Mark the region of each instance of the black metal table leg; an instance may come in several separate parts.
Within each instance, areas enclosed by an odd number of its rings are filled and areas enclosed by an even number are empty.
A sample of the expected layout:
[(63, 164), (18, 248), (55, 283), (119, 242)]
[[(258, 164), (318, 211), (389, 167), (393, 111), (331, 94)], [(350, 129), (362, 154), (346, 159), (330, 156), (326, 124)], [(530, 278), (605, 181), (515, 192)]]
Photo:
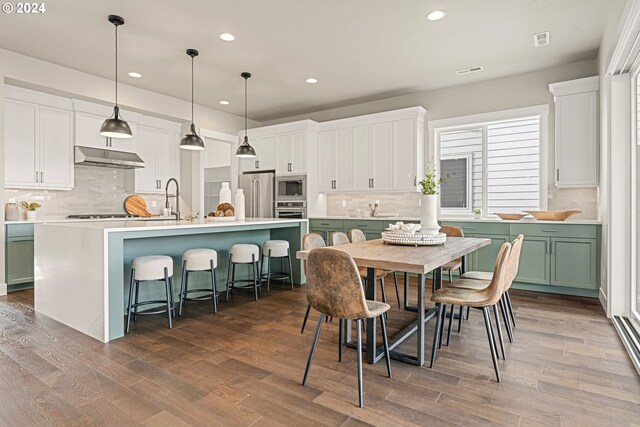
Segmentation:
[[(372, 364), (376, 361), (377, 346), (375, 345), (376, 341), (376, 318), (369, 318), (366, 323), (366, 357), (367, 363)], [(375, 268), (367, 268), (367, 286), (365, 290), (366, 294), (366, 299), (376, 301), (376, 281)]]
[(418, 274), (418, 296), (417, 294), (418, 301), (417, 305), (418, 309), (417, 317), (417, 350), (416, 357), (418, 366), (424, 366), (425, 336), (425, 300), (424, 296), (425, 278), (424, 274)]

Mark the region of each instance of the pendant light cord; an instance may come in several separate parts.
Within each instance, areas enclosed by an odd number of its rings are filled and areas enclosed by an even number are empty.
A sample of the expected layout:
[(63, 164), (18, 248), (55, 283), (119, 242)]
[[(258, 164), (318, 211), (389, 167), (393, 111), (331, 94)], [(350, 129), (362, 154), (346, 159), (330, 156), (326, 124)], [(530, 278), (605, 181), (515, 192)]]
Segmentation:
[(192, 123), (193, 125), (194, 117), (194, 58), (195, 57), (191, 56), (192, 62), (192, 74), (191, 95)]
[(247, 127), (248, 129), (247, 120), (247, 82), (248, 78), (245, 77), (245, 139), (247, 136)]
[(116, 85), (115, 96), (115, 103), (117, 107), (118, 105), (118, 25), (115, 25), (115, 81)]

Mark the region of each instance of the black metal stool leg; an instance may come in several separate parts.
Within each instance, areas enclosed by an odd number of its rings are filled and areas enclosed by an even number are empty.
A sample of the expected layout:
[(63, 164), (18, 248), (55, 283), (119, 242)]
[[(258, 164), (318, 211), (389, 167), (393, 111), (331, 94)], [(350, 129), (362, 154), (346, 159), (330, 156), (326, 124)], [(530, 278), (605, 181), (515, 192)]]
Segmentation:
[(342, 357), (343, 337), (343, 319), (339, 319), (339, 340), (338, 357), (338, 361), (340, 362), (342, 361)]
[(497, 353), (495, 347), (495, 343), (493, 335), (491, 322), (489, 312), (489, 307), (482, 307), (483, 315), (488, 339), (493, 363), (497, 379), (497, 382), (500, 382), (500, 375), (497, 357)]
[(293, 274), (291, 256), (290, 250), (291, 249), (287, 248), (287, 253), (289, 272), (289, 278), (291, 285), (291, 287), (292, 291), (294, 289)]
[(493, 306), (494, 315), (496, 323), (496, 327), (499, 339), (499, 342), (503, 360), (506, 360), (506, 356), (504, 347), (504, 343), (502, 330), (499, 319), (497, 308), (497, 304)]
[(257, 274), (257, 266), (254, 253), (253, 255), (252, 253), (252, 264), (251, 264), (253, 279), (254, 292), (255, 296), (255, 301), (259, 300), (258, 299), (258, 284), (257, 279), (258, 281)]
[[(387, 303), (385, 289), (384, 283), (384, 279), (382, 278), (379, 279), (380, 282), (382, 299), (384, 303)], [(388, 315), (386, 311), (385, 313), (385, 317), (388, 318)], [(374, 285), (375, 287), (375, 282)]]
[(505, 303), (505, 296), (504, 293), (499, 301), (499, 304), (500, 308), (507, 331), (508, 338), (510, 342), (513, 342), (513, 333), (512, 326), (509, 319), (508, 309)]
[(389, 378), (392, 378), (391, 365), (389, 348), (385, 320), (384, 316), (380, 315), (381, 325), (381, 329), (385, 354), (386, 363), (388, 375)]
[(437, 303), (436, 321), (431, 356), (430, 364), (430, 368), (432, 368), (435, 360), (437, 347), (438, 347), (439, 337), (441, 328), (440, 325), (443, 320), (442, 314), (445, 312), (446, 308), (443, 304)]
[(505, 293), (506, 297), (506, 301), (508, 306), (511, 319), (513, 326), (513, 328), (516, 328), (515, 315), (511, 301), (509, 291), (506, 291)]
[(267, 273), (267, 293), (270, 293), (270, 288), (271, 274), (271, 266), (272, 262), (271, 253), (271, 249), (269, 249), (267, 260), (268, 260)]
[(396, 270), (395, 272), (394, 270), (393, 275), (394, 283), (397, 300), (399, 309), (401, 309), (401, 303), (398, 284), (398, 278)]
[(448, 329), (446, 344), (446, 346), (449, 346), (450, 338), (452, 330), (452, 327), (454, 319), (454, 312), (455, 306), (451, 304), (451, 308), (450, 315)]
[(133, 318), (134, 321), (137, 321), (138, 306), (139, 300), (139, 282), (135, 280), (135, 293)]
[(127, 319), (126, 324), (125, 333), (129, 333), (130, 327), (131, 317), (131, 313), (133, 301), (134, 287), (135, 280), (134, 279), (135, 270), (133, 268), (131, 272), (130, 284), (129, 297), (127, 313)]
[(461, 332), (463, 316), (464, 308), (464, 306), (460, 306), (459, 312), (458, 327), (457, 332), (459, 333)]
[(359, 403), (359, 407), (364, 407), (363, 390), (362, 362), (362, 336), (361, 327), (362, 319), (356, 319), (357, 325), (357, 367), (358, 381)]
[(172, 312), (170, 291), (170, 285), (168, 273), (168, 270), (165, 266), (164, 273), (164, 278), (166, 290), (167, 306), (167, 312), (169, 329), (173, 328), (172, 327)]
[(304, 330), (310, 313), (311, 305), (309, 304), (308, 303), (304, 318), (301, 330), (301, 334), (304, 333)]
[(233, 255), (229, 254), (229, 264), (227, 272), (226, 293), (225, 301), (229, 303), (230, 285), (230, 281), (234, 279), (233, 274), (233, 269), (232, 256)]
[(317, 325), (313, 342), (310, 351), (302, 383), (303, 387), (306, 383), (307, 377), (313, 359), (317, 344), (321, 328), (324, 315), (321, 312), (320, 314)]
[(213, 308), (214, 314), (218, 312), (217, 303), (217, 283), (216, 270), (214, 266), (214, 259), (210, 260), (211, 272), (212, 288), (212, 292)]

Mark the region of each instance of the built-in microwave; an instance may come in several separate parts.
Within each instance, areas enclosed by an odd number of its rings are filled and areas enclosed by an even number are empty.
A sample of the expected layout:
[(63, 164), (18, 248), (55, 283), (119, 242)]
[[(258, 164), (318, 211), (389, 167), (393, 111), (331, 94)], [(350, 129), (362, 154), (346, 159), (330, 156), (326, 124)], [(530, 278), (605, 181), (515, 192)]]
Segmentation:
[(276, 201), (306, 201), (306, 194), (307, 190), (306, 185), (306, 175), (299, 175), (297, 176), (284, 176), (276, 177)]

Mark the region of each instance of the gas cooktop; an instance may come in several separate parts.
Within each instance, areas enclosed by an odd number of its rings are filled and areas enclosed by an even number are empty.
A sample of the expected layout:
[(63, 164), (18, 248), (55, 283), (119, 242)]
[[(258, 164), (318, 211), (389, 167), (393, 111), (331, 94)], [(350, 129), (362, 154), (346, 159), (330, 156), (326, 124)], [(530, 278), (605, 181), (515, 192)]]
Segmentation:
[(116, 214), (88, 214), (68, 215), (68, 219), (119, 219), (136, 218), (138, 216), (124, 213), (118, 213)]

